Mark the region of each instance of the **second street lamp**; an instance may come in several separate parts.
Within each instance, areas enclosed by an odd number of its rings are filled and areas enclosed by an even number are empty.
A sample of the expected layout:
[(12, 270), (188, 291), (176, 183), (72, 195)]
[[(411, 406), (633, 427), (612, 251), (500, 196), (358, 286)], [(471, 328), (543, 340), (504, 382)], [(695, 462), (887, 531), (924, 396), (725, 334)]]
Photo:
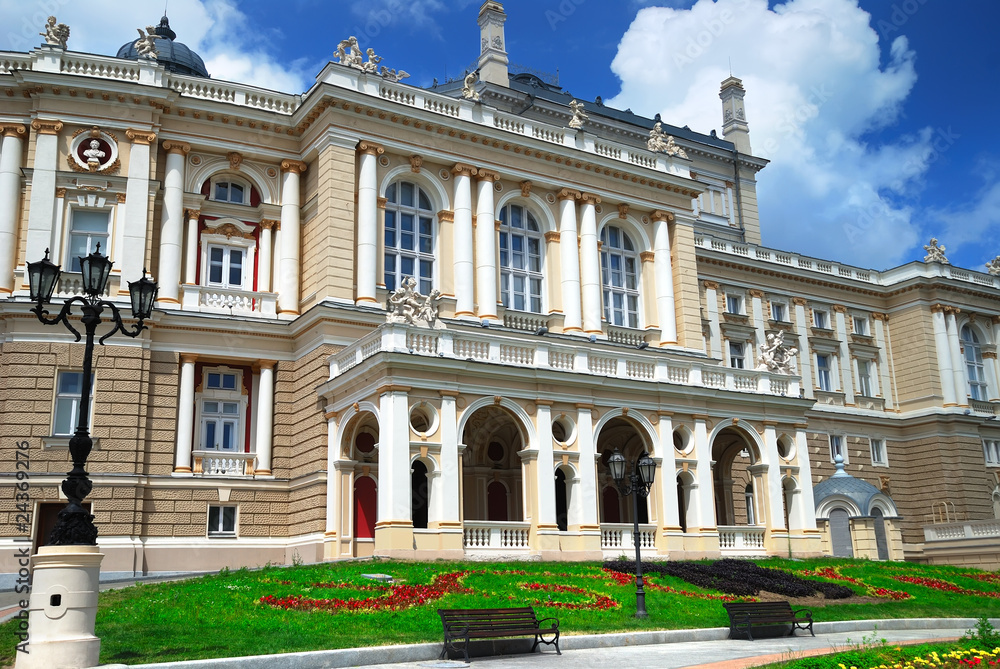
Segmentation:
[(639, 508), (639, 497), (647, 498), (654, 482), (656, 462), (644, 451), (634, 464), (633, 471), (626, 476), (626, 460), (617, 447), (610, 457), (607, 464), (613, 479), (620, 493), (624, 496), (633, 496), (633, 539), (636, 557), (636, 617), (643, 618), (648, 616), (645, 603), (638, 522)]

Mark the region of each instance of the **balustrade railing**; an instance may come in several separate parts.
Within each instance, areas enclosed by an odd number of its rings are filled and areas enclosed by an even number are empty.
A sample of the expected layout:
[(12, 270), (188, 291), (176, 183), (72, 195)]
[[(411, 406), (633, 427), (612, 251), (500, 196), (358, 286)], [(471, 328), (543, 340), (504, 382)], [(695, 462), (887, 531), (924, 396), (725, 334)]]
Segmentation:
[(260, 316), (270, 318), (277, 318), (277, 295), (273, 293), (250, 291), (191, 285), (182, 285), (182, 309), (187, 310), (234, 315)]
[[(601, 546), (607, 557), (616, 557), (624, 553), (630, 555), (634, 554), (635, 540), (634, 525), (627, 523), (602, 523), (600, 527), (601, 531)], [(638, 536), (640, 550), (655, 550), (656, 526), (652, 524), (640, 524)]]
[(1000, 537), (1000, 520), (981, 520), (947, 523), (940, 523), (924, 526), (925, 542), (942, 541), (951, 541), (967, 539), (974, 540), (991, 537)]
[(256, 453), (230, 452), (214, 450), (197, 450), (192, 452), (193, 462), (193, 470), (194, 475), (215, 476), (251, 476), (254, 472), (253, 463), (256, 457)]
[(718, 526), (720, 546), (720, 551), (723, 556), (742, 555), (765, 555), (765, 536), (766, 528), (751, 526)]
[(503, 552), (528, 550), (529, 544), (530, 523), (524, 522), (474, 521), (465, 521), (463, 531), (463, 541), (466, 551), (494, 551)]

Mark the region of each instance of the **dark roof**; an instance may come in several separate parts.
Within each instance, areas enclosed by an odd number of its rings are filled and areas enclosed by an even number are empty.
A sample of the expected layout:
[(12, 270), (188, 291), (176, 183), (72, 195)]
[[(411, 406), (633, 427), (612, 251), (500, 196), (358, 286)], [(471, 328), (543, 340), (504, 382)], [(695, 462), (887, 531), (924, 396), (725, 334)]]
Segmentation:
[(814, 501), (817, 509), (825, 498), (833, 496), (842, 496), (854, 501), (863, 516), (871, 516), (870, 502), (875, 496), (884, 493), (873, 485), (865, 481), (852, 476), (844, 471), (843, 456), (837, 455), (835, 459), (836, 472), (830, 477), (813, 486)]
[[(201, 57), (184, 44), (175, 41), (176, 33), (170, 28), (168, 18), (164, 15), (154, 32), (162, 38), (155, 41), (158, 52), (157, 62), (165, 66), (167, 70), (174, 73), (208, 78), (210, 76)], [(138, 60), (139, 55), (135, 47), (135, 40), (123, 45), (117, 52), (117, 57), (132, 60)]]

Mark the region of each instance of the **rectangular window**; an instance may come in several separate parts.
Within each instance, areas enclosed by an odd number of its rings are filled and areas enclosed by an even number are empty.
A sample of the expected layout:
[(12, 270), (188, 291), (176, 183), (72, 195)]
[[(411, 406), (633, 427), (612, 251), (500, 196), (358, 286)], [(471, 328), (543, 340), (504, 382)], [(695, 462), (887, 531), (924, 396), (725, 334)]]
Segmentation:
[(244, 288), (245, 249), (237, 248), (209, 245), (208, 270), (208, 285), (240, 290)]
[(832, 386), (831, 379), (832, 379), (830, 363), (830, 355), (816, 355), (817, 371), (817, 378), (819, 389), (823, 391), (832, 391)]
[(726, 309), (727, 313), (736, 314), (743, 314), (743, 301), (742, 296), (730, 294), (726, 294)]
[(814, 309), (813, 312), (814, 327), (820, 329), (829, 329), (830, 319), (827, 311)]
[(745, 343), (729, 342), (730, 363), (730, 367), (738, 369), (743, 369), (745, 366)]
[(872, 391), (871, 369), (872, 365), (870, 361), (862, 360), (857, 360), (858, 374), (858, 384), (859, 394), (863, 396), (869, 397), (873, 396)]
[(240, 411), (238, 402), (211, 400), (205, 400), (202, 405), (201, 421), (202, 425), (202, 448), (208, 450), (236, 451), (239, 439)]
[(1000, 440), (984, 440), (983, 444), (984, 448), (985, 461), (988, 466), (1000, 466)]
[(110, 212), (78, 209), (74, 209), (72, 213), (72, 219), (67, 250), (67, 264), (72, 272), (81, 272), (79, 258), (88, 255), (96, 250), (97, 245), (100, 244), (102, 255), (109, 255), (110, 251), (108, 243)]
[(208, 517), (208, 536), (236, 536), (236, 519), (237, 507), (233, 506), (209, 506)]
[[(74, 434), (78, 422), (80, 402), (82, 395), (83, 372), (61, 371), (57, 376), (56, 399), (53, 420), (53, 436), (70, 436)], [(91, 390), (93, 390), (93, 375), (91, 381)]]
[(780, 322), (786, 322), (787, 320), (786, 316), (787, 312), (786, 305), (781, 303), (771, 303), (771, 316), (772, 320)]
[(866, 317), (861, 317), (855, 316), (853, 319), (854, 329), (854, 333), (858, 335), (865, 336), (869, 335), (868, 325), (868, 321)]
[(846, 464), (848, 460), (847, 457), (847, 451), (845, 447), (844, 437), (840, 435), (829, 435), (830, 458), (831, 462), (835, 462), (835, 458), (839, 455), (843, 458), (843, 462)]
[(872, 464), (880, 466), (888, 466), (884, 439), (870, 439), (870, 448)]

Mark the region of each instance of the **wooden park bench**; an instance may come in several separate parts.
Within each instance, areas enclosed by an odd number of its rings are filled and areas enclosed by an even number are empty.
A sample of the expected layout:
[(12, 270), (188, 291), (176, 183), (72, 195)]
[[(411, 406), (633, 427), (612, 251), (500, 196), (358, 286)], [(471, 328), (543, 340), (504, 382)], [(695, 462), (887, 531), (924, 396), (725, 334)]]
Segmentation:
[[(558, 620), (554, 618), (537, 619), (533, 607), (486, 609), (437, 609), (442, 621), (444, 634), (444, 646), (439, 659), (444, 659), (449, 649), (463, 652), (465, 661), (469, 661), (468, 646), (471, 640), (511, 637), (534, 637), (535, 641), (530, 652), (534, 652), (540, 643), (555, 645), (557, 653), (561, 655), (558, 643), (560, 633)], [(546, 622), (551, 622), (551, 626), (541, 627)], [(552, 635), (551, 640), (546, 640), (545, 635)]]
[(788, 624), (792, 625), (789, 636), (794, 635), (796, 629), (808, 630), (814, 637), (812, 616), (810, 611), (806, 609), (793, 610), (788, 601), (778, 601), (774, 602), (731, 602), (722, 604), (729, 614), (730, 624), (730, 638), (734, 638), (737, 633), (746, 635), (749, 640), (753, 640), (751, 629), (754, 626), (762, 627)]

